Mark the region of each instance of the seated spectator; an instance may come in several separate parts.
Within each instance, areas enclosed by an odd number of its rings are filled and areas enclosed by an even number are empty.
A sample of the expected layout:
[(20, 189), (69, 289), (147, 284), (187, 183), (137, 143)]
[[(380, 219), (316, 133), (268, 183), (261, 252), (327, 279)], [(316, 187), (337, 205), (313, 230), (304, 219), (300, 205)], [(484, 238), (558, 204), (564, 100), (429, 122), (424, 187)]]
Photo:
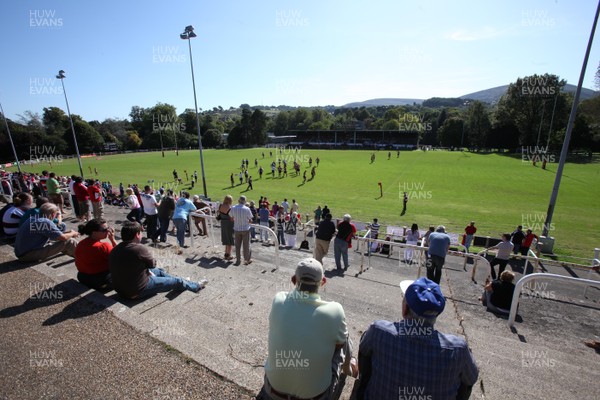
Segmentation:
[(403, 398), (403, 394), (411, 394), (414, 388), (419, 388), (419, 398), (434, 399), (468, 399), (472, 389), (478, 378), (478, 369), (465, 340), (460, 337), (442, 333), (434, 329), (437, 316), (443, 312), (445, 305), (445, 299), (438, 284), (426, 278), (421, 278), (415, 281), (403, 281), (400, 285), (404, 295), (402, 306), (403, 320), (398, 322), (379, 320), (374, 322), (362, 336), (359, 349), (359, 360), (360, 378), (358, 392), (358, 399), (375, 400)]
[(52, 256), (61, 253), (73, 257), (77, 243), (74, 238), (79, 237), (79, 233), (72, 230), (61, 232), (53, 221), (57, 217), (59, 210), (57, 206), (51, 203), (46, 203), (41, 206), (39, 216), (33, 215), (22, 225), (18, 229), (16, 237), (14, 250), (17, 258), (22, 261), (36, 261), (45, 260)]
[(341, 372), (355, 376), (357, 372), (355, 361), (351, 359), (351, 345), (349, 341), (344, 311), (340, 303), (322, 301), (319, 295), (319, 290), (326, 282), (321, 264), (315, 258), (307, 258), (300, 261), (291, 280), (296, 288), (290, 292), (279, 292), (275, 296), (269, 318), (268, 357), (264, 367), (265, 373), (264, 385), (261, 391), (260, 397), (267, 400), (298, 399), (330, 399), (336, 390)]
[[(39, 216), (40, 208), (42, 205), (50, 202), (48, 198), (41, 196), (36, 198), (36, 208), (31, 208), (24, 213), (19, 222), (19, 227), (25, 223), (32, 215)], [(58, 215), (53, 221), (57, 226), (61, 232), (65, 232), (66, 228), (66, 224), (62, 220), (62, 213), (59, 211)]]
[(141, 225), (135, 221), (124, 221), (121, 231), (121, 235), (123, 242), (114, 247), (109, 256), (109, 267), (113, 286), (119, 295), (129, 299), (148, 297), (160, 292), (167, 292), (172, 290), (181, 291), (188, 290), (194, 292), (200, 291), (208, 281), (204, 279), (197, 283), (167, 274), (164, 270), (155, 267), (156, 262), (148, 248), (141, 244)]
[(500, 275), (500, 279), (490, 282), (486, 279), (486, 283), (484, 293), (481, 299), (484, 305), (486, 305), (489, 311), (509, 314), (515, 287), (514, 281), (515, 277), (514, 273), (510, 271), (503, 271)]
[[(91, 288), (99, 290), (104, 290), (112, 288), (111, 284), (109, 268), (109, 255), (113, 248), (117, 245), (114, 238), (114, 230), (108, 227), (107, 222), (103, 219), (92, 219), (84, 225), (79, 225), (79, 233), (88, 237), (80, 241), (75, 250), (75, 262), (78, 272), (77, 278), (83, 284)], [(103, 240), (108, 238), (108, 242)]]
[(13, 197), (13, 206), (7, 209), (2, 218), (3, 229), (5, 236), (9, 239), (13, 239), (16, 237), (19, 227), (19, 223), (21, 218), (25, 212), (32, 208), (33, 201), (33, 197), (26, 193), (19, 193)]

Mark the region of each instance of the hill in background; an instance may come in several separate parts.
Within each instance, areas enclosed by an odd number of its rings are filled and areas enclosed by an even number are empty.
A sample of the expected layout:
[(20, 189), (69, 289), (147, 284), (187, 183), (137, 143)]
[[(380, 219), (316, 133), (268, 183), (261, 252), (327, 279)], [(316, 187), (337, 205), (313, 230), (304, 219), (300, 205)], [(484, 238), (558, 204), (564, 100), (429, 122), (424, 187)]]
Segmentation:
[[(421, 104), (426, 100), (422, 99), (396, 98), (379, 98), (377, 99), (372, 99), (360, 102), (354, 102), (343, 105), (342, 107), (351, 108), (355, 107), (384, 106), (393, 106), (406, 105)], [(504, 85), (460, 96), (458, 98), (463, 99), (478, 100), (486, 103), (493, 104), (497, 102), (506, 92), (509, 85)], [(581, 97), (581, 101), (598, 96), (599, 93), (593, 90), (586, 88), (582, 88)], [(575, 93), (577, 87), (575, 85), (567, 84), (562, 91)]]

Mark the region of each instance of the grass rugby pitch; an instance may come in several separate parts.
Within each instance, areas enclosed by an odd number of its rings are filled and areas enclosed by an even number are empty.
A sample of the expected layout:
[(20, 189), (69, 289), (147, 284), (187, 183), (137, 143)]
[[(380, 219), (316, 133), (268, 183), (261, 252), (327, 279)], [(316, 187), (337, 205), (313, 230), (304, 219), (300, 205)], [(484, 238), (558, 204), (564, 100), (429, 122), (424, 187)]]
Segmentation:
[[(367, 222), (376, 216), (382, 225), (409, 226), (415, 221), (422, 231), (430, 225), (444, 224), (450, 232), (462, 232), (469, 221), (475, 220), (479, 235), (498, 237), (504, 232), (512, 232), (518, 224), (532, 226), (536, 234), (540, 235), (558, 164), (550, 163), (544, 171), (539, 163), (537, 168), (519, 158), (496, 154), (437, 151), (402, 151), (399, 157), (393, 151), (389, 160), (387, 151), (376, 151), (376, 162), (370, 163), (371, 150), (285, 150), (280, 156), (288, 161), (288, 178), (271, 178), (270, 163), (277, 156), (274, 149), (255, 148), (239, 150), (207, 150), (203, 152), (208, 196), (220, 202), (227, 193), (235, 197), (243, 193), (252, 201), (266, 195), (271, 202), (295, 198), (299, 203), (301, 213), (313, 212), (317, 205), (327, 204), (336, 218), (349, 212), (355, 220)], [(555, 254), (592, 258), (594, 247), (600, 247), (598, 228), (600, 224), (600, 165), (596, 163), (578, 164), (569, 162), (565, 167), (550, 233), (556, 239)], [(82, 158), (85, 178), (93, 177), (88, 168), (97, 168), (99, 180), (109, 180), (113, 185), (135, 183), (143, 186), (153, 180), (153, 186), (187, 190), (191, 185), (185, 179), (184, 169), (191, 176), (194, 170), (198, 170), (199, 180), (192, 192), (202, 194), (202, 182), (199, 154), (197, 150), (181, 151), (178, 156), (172, 151), (165, 152), (165, 158), (160, 152), (138, 153)], [(78, 171), (76, 159), (65, 159), (51, 166), (46, 163), (22, 166), (24, 171), (39, 172), (46, 168), (62, 175), (70, 175)], [(241, 160), (248, 158), (250, 165), (250, 173), (254, 181), (254, 191), (246, 192), (247, 184), (238, 185)], [(321, 159), (315, 179), (310, 181), (309, 157)], [(293, 176), (291, 165), (294, 159), (300, 160), (302, 167), (300, 176)], [(401, 216), (403, 191), (409, 192), (409, 200), (406, 214)], [(172, 170), (176, 168), (184, 183), (178, 186), (173, 180)], [(261, 180), (254, 164), (255, 157), (265, 171)], [(237, 186), (231, 188), (229, 175), (233, 172)], [(378, 182), (382, 182), (384, 197), (380, 197)], [(303, 171), (307, 169), (307, 182), (303, 185)]]

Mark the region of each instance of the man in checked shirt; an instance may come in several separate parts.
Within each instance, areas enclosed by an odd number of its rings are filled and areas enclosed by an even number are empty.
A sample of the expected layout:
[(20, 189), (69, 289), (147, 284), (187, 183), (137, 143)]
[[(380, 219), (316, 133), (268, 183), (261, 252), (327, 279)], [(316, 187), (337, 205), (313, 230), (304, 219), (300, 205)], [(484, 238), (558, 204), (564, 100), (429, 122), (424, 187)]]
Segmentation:
[(375, 321), (362, 336), (359, 349), (359, 368), (360, 372), (358, 398), (368, 400), (405, 399), (418, 398), (436, 400), (463, 400), (469, 398), (472, 388), (478, 378), (478, 369), (465, 340), (460, 337), (442, 333), (433, 328), (437, 317), (445, 308), (445, 299), (438, 284), (426, 278), (421, 278), (415, 281), (402, 281), (400, 285), (404, 295), (402, 307), (403, 320), (399, 322)]

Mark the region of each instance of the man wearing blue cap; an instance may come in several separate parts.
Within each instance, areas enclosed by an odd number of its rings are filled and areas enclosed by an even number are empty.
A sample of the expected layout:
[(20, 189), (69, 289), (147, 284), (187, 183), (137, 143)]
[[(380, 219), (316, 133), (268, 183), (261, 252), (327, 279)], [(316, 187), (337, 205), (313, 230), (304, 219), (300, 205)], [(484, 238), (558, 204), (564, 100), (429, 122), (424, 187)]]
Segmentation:
[(461, 400), (469, 398), (472, 387), (478, 379), (478, 369), (465, 340), (460, 337), (441, 333), (433, 328), (437, 317), (445, 308), (445, 299), (438, 284), (426, 278), (421, 278), (415, 281), (403, 281), (400, 285), (404, 295), (402, 307), (403, 320), (399, 322), (376, 320), (362, 336), (359, 349), (359, 364), (360, 376), (358, 392), (358, 399), (370, 400), (416, 398), (443, 400)]

